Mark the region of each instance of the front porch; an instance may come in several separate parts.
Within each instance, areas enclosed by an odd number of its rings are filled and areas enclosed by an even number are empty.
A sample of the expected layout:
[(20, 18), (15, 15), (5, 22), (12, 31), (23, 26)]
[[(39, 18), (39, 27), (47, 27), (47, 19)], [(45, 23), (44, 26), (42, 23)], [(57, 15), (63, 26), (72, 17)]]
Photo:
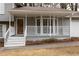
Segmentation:
[[(13, 35), (24, 34), (24, 36), (27, 36), (25, 37), (30, 36), (51, 36), (49, 37), (54, 36), (62, 36), (60, 37), (65, 36), (69, 36), (70, 38), (70, 23), (71, 19), (68, 18), (70, 17), (66, 18), (65, 16), (72, 15), (72, 12), (68, 10), (55, 8), (50, 8), (38, 7), (40, 8), (36, 7), (24, 7), (20, 8), (15, 8), (11, 10), (9, 10), (9, 11), (11, 15), (10, 17), (15, 17), (14, 18), (14, 29), (16, 30), (13, 31)], [(10, 24), (11, 26), (11, 18), (10, 19), (9, 23), (10, 22), (9, 26)]]
[(34, 37), (41, 37), (39, 38), (43, 37), (47, 37), (45, 36), (50, 37), (70, 37), (70, 20), (68, 18), (60, 17), (46, 16), (29, 16), (25, 17), (16, 17), (14, 23), (15, 21), (14, 26), (14, 30), (12, 30), (10, 36), (14, 36), (17, 37), (15, 36), (23, 37), (25, 35), (27, 37), (31, 37), (29, 38)]

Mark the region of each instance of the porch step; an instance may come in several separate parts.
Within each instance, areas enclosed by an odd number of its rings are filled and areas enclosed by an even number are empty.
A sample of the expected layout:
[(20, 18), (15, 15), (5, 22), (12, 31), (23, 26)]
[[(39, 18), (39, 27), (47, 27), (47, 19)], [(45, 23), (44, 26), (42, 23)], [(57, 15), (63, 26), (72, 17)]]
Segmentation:
[(24, 37), (9, 37), (5, 43), (4, 46), (6, 47), (10, 47), (21, 46), (25, 46), (25, 41), (26, 41)]

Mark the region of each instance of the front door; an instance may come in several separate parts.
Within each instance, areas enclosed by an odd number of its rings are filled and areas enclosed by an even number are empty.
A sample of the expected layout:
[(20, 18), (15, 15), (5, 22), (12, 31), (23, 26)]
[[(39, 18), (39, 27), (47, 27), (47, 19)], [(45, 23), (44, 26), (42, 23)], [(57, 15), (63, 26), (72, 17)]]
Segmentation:
[(23, 34), (23, 21), (24, 19), (23, 18), (19, 18), (18, 20), (17, 18), (17, 34)]

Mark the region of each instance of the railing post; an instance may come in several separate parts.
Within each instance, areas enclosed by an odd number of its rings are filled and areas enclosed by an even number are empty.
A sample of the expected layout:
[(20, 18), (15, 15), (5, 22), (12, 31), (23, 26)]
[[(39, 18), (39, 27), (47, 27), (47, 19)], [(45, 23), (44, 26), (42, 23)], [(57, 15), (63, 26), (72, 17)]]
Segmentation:
[(55, 16), (53, 19), (53, 33), (55, 36)]

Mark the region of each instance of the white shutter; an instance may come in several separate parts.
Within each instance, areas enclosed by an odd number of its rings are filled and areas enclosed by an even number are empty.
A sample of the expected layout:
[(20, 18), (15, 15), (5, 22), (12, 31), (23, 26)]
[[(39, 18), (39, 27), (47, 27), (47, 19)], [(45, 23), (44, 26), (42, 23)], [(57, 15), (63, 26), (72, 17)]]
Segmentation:
[(4, 14), (5, 11), (4, 6), (5, 8), (4, 3), (0, 3), (0, 14)]

